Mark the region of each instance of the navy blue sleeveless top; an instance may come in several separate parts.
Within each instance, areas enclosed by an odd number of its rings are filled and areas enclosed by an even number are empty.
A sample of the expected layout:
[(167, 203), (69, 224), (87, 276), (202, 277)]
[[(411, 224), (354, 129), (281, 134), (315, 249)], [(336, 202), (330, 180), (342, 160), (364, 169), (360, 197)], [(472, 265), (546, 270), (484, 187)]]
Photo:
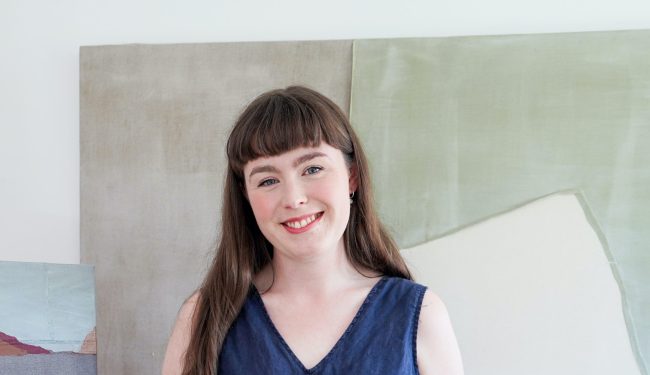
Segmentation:
[(219, 356), (218, 375), (244, 375), (269, 374), (275, 375), (306, 374), (332, 375), (337, 374), (362, 374), (367, 375), (378, 374), (405, 375), (418, 374), (416, 351), (416, 338), (419, 315), (423, 297), (426, 287), (405, 279), (384, 276), (371, 290), (347, 329), (327, 355), (314, 367), (310, 369), (305, 368), (281, 336), (273, 324), (256, 289), (252, 288), (242, 309), (228, 332)]

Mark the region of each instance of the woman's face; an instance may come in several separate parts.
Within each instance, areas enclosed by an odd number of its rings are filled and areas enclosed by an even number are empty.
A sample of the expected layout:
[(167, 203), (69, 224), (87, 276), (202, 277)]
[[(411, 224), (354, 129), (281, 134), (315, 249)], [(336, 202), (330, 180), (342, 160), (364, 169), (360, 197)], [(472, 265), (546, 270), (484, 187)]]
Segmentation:
[(356, 189), (356, 173), (353, 168), (349, 168), (341, 151), (323, 142), (318, 147), (308, 148), (298, 148), (280, 155), (266, 158), (258, 158), (247, 163), (244, 168), (246, 192), (257, 223), (265, 237), (274, 247), (275, 251), (294, 258), (307, 257), (335, 249), (344, 250), (342, 236), (349, 220), (350, 206), (349, 194)]

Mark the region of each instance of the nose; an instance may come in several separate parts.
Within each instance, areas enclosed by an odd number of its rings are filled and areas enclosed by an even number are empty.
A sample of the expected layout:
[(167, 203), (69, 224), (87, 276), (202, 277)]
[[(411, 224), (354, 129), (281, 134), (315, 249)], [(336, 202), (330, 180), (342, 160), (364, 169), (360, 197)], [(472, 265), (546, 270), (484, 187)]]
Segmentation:
[(307, 203), (307, 196), (306, 192), (304, 188), (300, 183), (296, 182), (286, 182), (284, 187), (283, 204), (285, 208), (297, 208)]

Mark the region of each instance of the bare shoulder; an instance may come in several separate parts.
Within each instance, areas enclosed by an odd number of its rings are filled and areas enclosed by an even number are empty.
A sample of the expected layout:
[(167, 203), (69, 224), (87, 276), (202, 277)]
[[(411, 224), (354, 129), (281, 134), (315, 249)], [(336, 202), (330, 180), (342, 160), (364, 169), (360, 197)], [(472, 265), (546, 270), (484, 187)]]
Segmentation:
[(199, 292), (196, 292), (184, 302), (180, 309), (173, 329), (168, 342), (165, 357), (163, 362), (162, 371), (162, 375), (174, 375), (181, 374), (183, 366), (183, 359), (191, 337), (192, 319), (196, 306), (200, 297)]
[(427, 289), (424, 295), (420, 312), (417, 335), (417, 343), (416, 347), (418, 368), (421, 375), (441, 374), (442, 375), (463, 375), (463, 367), (460, 352), (447, 309), (442, 300), (434, 293)]

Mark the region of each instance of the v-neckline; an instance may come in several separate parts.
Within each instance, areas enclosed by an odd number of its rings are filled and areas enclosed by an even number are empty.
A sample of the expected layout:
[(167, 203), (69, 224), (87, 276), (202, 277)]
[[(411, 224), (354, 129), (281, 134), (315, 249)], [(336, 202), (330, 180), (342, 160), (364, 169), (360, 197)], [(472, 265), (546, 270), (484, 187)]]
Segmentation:
[(292, 350), (271, 319), (262, 299), (257, 289), (253, 286), (254, 299), (258, 304), (262, 311), (266, 322), (268, 326), (288, 352), (291, 359), (293, 361), (301, 368), (304, 373), (313, 373), (323, 366), (336, 351), (338, 347), (342, 344), (349, 335), (356, 322), (361, 318), (364, 312), (381, 286), (383, 285), (388, 278), (384, 274), (380, 280), (376, 282), (368, 293), (352, 320), (348, 325), (344, 332), (339, 338), (334, 345), (327, 353), (316, 365), (309, 369), (307, 369), (303, 363)]

